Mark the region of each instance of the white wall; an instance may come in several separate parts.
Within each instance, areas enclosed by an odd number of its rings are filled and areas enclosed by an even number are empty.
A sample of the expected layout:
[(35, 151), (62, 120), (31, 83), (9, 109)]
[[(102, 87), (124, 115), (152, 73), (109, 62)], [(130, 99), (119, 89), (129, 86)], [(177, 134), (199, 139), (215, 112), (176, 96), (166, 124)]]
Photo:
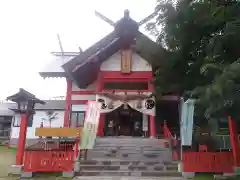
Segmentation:
[[(28, 127), (27, 130), (27, 139), (32, 139), (37, 138), (39, 137), (35, 136), (35, 128), (40, 127), (42, 120), (42, 118), (46, 118), (47, 120), (46, 111), (36, 111), (33, 118), (33, 123), (32, 127)], [(58, 113), (57, 118), (58, 119), (53, 120), (51, 124), (51, 127), (63, 127), (64, 121), (64, 111), (54, 111), (54, 113)], [(13, 127), (13, 122), (15, 121), (12, 121), (11, 136), (11, 138), (18, 138), (20, 129), (20, 127)], [(50, 121), (43, 121), (43, 126), (46, 127), (50, 127), (49, 122)]]
[[(103, 71), (121, 71), (121, 53), (119, 52), (117, 52), (101, 64), (100, 70)], [(134, 72), (139, 71), (152, 71), (152, 68), (150, 64), (144, 59), (137, 54), (133, 52), (132, 57), (132, 70), (130, 70)]]
[(86, 111), (86, 109), (87, 105), (83, 104), (74, 104), (74, 106), (73, 104), (71, 108), (72, 110), (73, 111)]
[[(93, 95), (88, 94), (84, 95), (71, 95), (71, 100), (96, 100), (96, 95)], [(92, 91), (90, 90), (95, 91), (96, 89), (96, 82), (93, 82), (95, 83), (89, 85), (86, 89), (82, 89), (78, 88), (78, 87), (73, 81), (72, 86), (72, 91), (88, 91), (88, 90)]]
[(96, 95), (73, 95), (71, 96), (72, 100), (94, 100), (95, 102), (96, 98)]

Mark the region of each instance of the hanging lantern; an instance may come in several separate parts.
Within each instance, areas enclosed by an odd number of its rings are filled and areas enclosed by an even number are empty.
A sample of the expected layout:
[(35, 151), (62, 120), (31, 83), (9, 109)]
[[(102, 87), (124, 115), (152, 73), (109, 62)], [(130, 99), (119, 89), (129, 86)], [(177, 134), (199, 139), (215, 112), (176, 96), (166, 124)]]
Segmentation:
[(146, 100), (145, 105), (146, 109), (153, 109), (155, 106), (155, 101), (151, 99), (147, 99), (149, 100)]
[(98, 102), (103, 103), (105, 102), (105, 100), (100, 98), (99, 97)]
[(104, 99), (99, 98), (98, 101), (98, 102), (102, 104), (101, 107), (101, 109), (106, 109), (107, 107), (107, 106)]

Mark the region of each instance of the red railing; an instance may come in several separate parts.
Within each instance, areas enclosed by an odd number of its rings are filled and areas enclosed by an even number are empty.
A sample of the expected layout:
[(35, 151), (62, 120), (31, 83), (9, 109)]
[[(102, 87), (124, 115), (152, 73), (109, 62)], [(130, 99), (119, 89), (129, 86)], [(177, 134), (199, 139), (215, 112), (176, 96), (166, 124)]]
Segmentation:
[[(178, 142), (179, 141), (175, 138), (173, 136), (167, 125), (166, 121), (164, 121), (163, 128), (163, 134), (164, 138), (170, 139), (169, 140), (172, 142), (172, 146), (175, 147), (176, 147)], [(178, 149), (174, 148), (173, 153), (172, 151), (173, 160), (179, 160), (179, 156), (178, 155), (177, 150)]]
[(167, 125), (166, 121), (164, 121), (163, 128), (163, 132), (164, 138), (167, 138), (172, 140), (173, 139), (174, 139)]
[(80, 139), (77, 137), (75, 141), (76, 142), (71, 143), (61, 142), (58, 143), (54, 142), (50, 142), (42, 140), (37, 143), (33, 145), (28, 147), (25, 151), (24, 167), (24, 171), (27, 172), (68, 172), (73, 171), (74, 162), (74, 158), (78, 156), (78, 147)]
[(73, 171), (74, 157), (74, 152), (72, 151), (27, 151), (25, 152), (24, 171), (27, 172), (68, 172)]
[(184, 172), (210, 172), (233, 173), (234, 170), (233, 169), (234, 164), (232, 152), (183, 152), (182, 157), (183, 168)]

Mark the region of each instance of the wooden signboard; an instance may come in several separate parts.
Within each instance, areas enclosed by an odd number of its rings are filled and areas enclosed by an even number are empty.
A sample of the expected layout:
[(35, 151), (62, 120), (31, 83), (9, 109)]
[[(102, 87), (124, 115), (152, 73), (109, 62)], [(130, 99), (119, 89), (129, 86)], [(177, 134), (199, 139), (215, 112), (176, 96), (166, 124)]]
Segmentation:
[(82, 127), (77, 127), (79, 128), (36, 128), (35, 135), (36, 136), (44, 136), (48, 137), (46, 136), (57, 137), (72, 137), (81, 136), (82, 131)]
[(129, 73), (131, 72), (132, 64), (132, 50), (130, 49), (126, 49), (128, 50), (122, 50), (121, 53), (121, 73)]

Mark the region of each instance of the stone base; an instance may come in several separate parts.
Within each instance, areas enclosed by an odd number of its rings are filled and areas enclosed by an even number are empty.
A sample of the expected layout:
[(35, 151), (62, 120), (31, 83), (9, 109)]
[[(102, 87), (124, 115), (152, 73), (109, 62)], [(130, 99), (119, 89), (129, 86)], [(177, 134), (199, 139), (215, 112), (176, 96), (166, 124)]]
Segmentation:
[(21, 179), (24, 178), (22, 179), (27, 178), (32, 178), (33, 176), (33, 172), (24, 172), (22, 169), (21, 176), (20, 175)]
[(156, 137), (154, 136), (150, 136), (150, 139), (156, 139)]
[(182, 172), (182, 174), (183, 178), (187, 180), (188, 179), (195, 177), (195, 172)]
[(70, 172), (64, 172), (62, 173), (62, 177), (68, 177), (69, 178), (74, 177), (74, 172), (72, 171)]
[(11, 165), (10, 172), (7, 174), (10, 176), (20, 176), (21, 174), (22, 169), (22, 165)]
[(74, 172), (79, 172), (80, 170), (80, 162), (79, 161), (75, 161), (74, 166)]
[(182, 162), (179, 162), (178, 165), (178, 172), (183, 172), (183, 166)]

